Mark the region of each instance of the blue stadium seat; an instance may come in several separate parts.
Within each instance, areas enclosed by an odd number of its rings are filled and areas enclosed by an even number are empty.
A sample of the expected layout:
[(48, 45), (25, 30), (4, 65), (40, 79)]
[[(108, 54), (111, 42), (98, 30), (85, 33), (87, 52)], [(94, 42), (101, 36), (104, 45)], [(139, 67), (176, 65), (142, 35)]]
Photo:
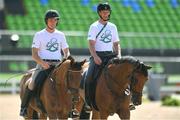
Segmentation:
[(97, 5), (93, 5), (92, 7), (92, 11), (96, 12), (97, 10)]
[(87, 6), (90, 2), (90, 0), (81, 0), (81, 4), (85, 6)]
[(170, 3), (173, 8), (175, 8), (179, 6), (178, 0), (171, 0)]
[(141, 8), (138, 2), (136, 1), (138, 0), (132, 0), (131, 3), (131, 7), (132, 7), (134, 12), (138, 12), (141, 11)]
[(148, 7), (154, 7), (155, 3), (154, 0), (146, 0), (146, 3)]
[(123, 6), (127, 7), (130, 6), (131, 3), (130, 0), (122, 0), (122, 2)]
[(40, 0), (41, 5), (47, 5), (48, 4), (48, 0)]

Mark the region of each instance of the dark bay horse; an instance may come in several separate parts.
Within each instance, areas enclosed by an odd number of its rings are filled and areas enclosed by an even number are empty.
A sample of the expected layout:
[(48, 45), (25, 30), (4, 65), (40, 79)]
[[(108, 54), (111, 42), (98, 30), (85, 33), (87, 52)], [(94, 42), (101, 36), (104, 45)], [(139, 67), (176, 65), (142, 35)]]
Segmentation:
[[(151, 67), (143, 63), (131, 56), (127, 56), (120, 59), (118, 58), (114, 58), (110, 60), (103, 70), (97, 82), (96, 90), (95, 95), (96, 107), (97, 105), (98, 110), (96, 109), (91, 105), (93, 114), (92, 117), (94, 119), (107, 119), (109, 115), (114, 115), (112, 114), (117, 113), (121, 119), (126, 119), (126, 120), (130, 119), (130, 112), (129, 105), (132, 99), (133, 104), (136, 105), (140, 105), (142, 102), (142, 93), (145, 82), (148, 80), (148, 71)], [(79, 111), (81, 111), (81, 107), (79, 107)], [(80, 102), (79, 105), (83, 105)]]
[[(80, 80), (82, 76), (82, 67), (85, 62), (85, 60), (80, 62), (75, 62), (75, 61), (71, 56), (70, 59), (65, 59), (55, 68), (47, 79), (46, 79), (41, 91), (40, 100), (41, 100), (43, 105), (46, 112), (43, 112), (39, 107), (38, 109), (37, 104), (34, 97), (31, 99), (30, 104), (28, 108), (28, 119), (32, 119), (33, 117), (33, 113), (38, 113), (41, 115), (37, 117), (41, 119), (46, 119), (47, 117), (50, 119), (67, 119), (70, 111), (71, 111), (72, 107), (72, 94), (70, 93), (74, 93), (76, 92), (73, 92), (78, 90), (80, 84)], [(30, 74), (24, 75), (21, 81), (20, 86), (20, 96), (22, 99), (26, 86), (26, 82), (31, 76), (31, 72)]]

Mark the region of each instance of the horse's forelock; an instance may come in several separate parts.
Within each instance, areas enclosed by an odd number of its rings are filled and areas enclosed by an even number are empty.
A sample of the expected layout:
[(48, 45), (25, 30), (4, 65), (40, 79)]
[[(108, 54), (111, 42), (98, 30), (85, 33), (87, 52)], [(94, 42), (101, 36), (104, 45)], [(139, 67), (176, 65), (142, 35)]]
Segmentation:
[(147, 78), (148, 74), (148, 70), (145, 65), (144, 63), (140, 63), (140, 68), (139, 69)]
[(80, 62), (73, 62), (71, 65), (71, 69), (81, 70), (82, 68), (82, 63)]

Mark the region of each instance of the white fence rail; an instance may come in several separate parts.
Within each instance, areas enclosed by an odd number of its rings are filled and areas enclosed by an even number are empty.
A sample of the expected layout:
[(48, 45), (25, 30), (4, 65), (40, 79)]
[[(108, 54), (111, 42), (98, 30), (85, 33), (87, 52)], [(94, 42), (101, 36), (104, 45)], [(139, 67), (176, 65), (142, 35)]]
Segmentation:
[[(8, 81), (4, 79), (0, 79), (0, 93), (10, 93), (14, 94), (18, 93), (20, 89), (19, 84), (21, 82), (15, 79), (11, 79), (10, 81)], [(7, 81), (7, 85), (6, 83)]]

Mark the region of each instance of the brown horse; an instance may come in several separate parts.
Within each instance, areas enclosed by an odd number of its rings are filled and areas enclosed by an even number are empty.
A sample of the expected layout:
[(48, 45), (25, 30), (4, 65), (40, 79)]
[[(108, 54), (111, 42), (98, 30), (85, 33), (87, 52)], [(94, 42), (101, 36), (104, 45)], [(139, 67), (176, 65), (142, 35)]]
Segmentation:
[[(70, 111), (71, 111), (72, 107), (72, 97), (73, 97), (71, 93), (76, 94), (80, 84), (80, 80), (82, 76), (82, 67), (85, 62), (85, 60), (80, 62), (75, 62), (73, 58), (71, 56), (69, 61), (69, 59), (67, 59), (62, 61), (53, 71), (47, 79), (46, 79), (41, 91), (40, 100), (41, 100), (43, 105), (46, 112), (43, 112), (39, 107), (38, 109), (37, 104), (34, 97), (31, 99), (30, 104), (28, 108), (28, 119), (32, 119), (33, 117), (33, 113), (39, 112), (38, 113), (40, 114), (39, 118), (41, 119), (45, 119), (49, 116), (49, 119), (67, 119)], [(26, 86), (26, 82), (31, 76), (31, 74), (26, 74), (28, 75), (24, 75), (21, 81), (20, 86), (21, 90), (20, 91), (20, 96), (22, 99)]]
[[(109, 115), (111, 115), (115, 113), (117, 113), (121, 119), (130, 119), (130, 112), (129, 105), (131, 101), (132, 100), (133, 104), (138, 105), (142, 104), (142, 93), (145, 82), (148, 80), (148, 71), (151, 67), (135, 59), (135, 58), (131, 56), (127, 56), (120, 59), (118, 58), (114, 58), (110, 60), (103, 70), (97, 82), (95, 97), (96, 105), (98, 109), (98, 110), (93, 107), (93, 105), (91, 105), (93, 115), (92, 116), (93, 119), (107, 119)], [(79, 103), (80, 106), (78, 106), (79, 110), (81, 111), (82, 103)], [(132, 99), (131, 98), (132, 95)]]

